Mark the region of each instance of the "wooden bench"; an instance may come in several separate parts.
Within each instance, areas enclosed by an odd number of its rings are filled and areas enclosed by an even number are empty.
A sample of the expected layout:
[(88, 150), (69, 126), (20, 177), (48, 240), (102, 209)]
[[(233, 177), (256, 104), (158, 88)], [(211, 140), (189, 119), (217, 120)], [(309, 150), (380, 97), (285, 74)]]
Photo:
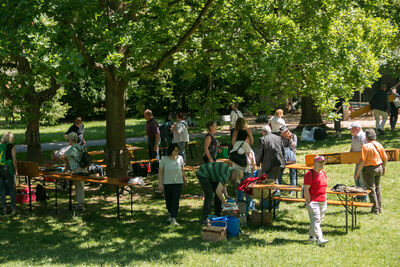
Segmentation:
[[(346, 218), (346, 233), (348, 233), (348, 213), (352, 214), (351, 215), (352, 223), (352, 230), (354, 230), (354, 228), (357, 224), (357, 208), (359, 207), (363, 207), (370, 208), (374, 205), (372, 203), (360, 202), (355, 201), (351, 200), (350, 201), (340, 200), (331, 200), (329, 199), (326, 201), (328, 205), (333, 205), (342, 206), (345, 208)], [(305, 203), (305, 199), (303, 198), (282, 197), (280, 196), (274, 196), (273, 195), (272, 200), (287, 202), (301, 203)], [(274, 216), (275, 218), (275, 205), (273, 205), (273, 210)]]
[(186, 145), (189, 149), (190, 154), (192, 159), (194, 159), (192, 148), (194, 147), (194, 151), (196, 152), (196, 156), (198, 155), (197, 153), (196, 146), (201, 142), (194, 140), (196, 141), (191, 141), (186, 144)]

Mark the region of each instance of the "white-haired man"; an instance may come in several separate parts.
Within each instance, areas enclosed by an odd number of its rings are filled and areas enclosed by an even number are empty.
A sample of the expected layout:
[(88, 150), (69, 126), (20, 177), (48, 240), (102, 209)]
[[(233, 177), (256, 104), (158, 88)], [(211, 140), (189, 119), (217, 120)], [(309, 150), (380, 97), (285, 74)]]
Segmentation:
[[(348, 128), (350, 131), (352, 136), (352, 140), (350, 152), (361, 152), (362, 148), (363, 145), (367, 143), (366, 139), (366, 135), (362, 128), (361, 124), (358, 122), (353, 122)], [(359, 177), (355, 178), (355, 182), (356, 186), (359, 186), (365, 189), (365, 186), (362, 178), (362, 174), (360, 173)], [(366, 202), (368, 198), (367, 196), (362, 196), (358, 197), (360, 201), (362, 201)], [(355, 166), (355, 173), (356, 173), (358, 166), (358, 162)]]
[(256, 156), (256, 163), (258, 167), (261, 163), (262, 165), (261, 169), (262, 173), (266, 173), (269, 179), (274, 179), (280, 184), (282, 184), (282, 177), (279, 175), (285, 166), (285, 155), (283, 143), (281, 138), (275, 134), (271, 134), (271, 128), (267, 125), (263, 125), (262, 131), (263, 137), (261, 137), (259, 143)]

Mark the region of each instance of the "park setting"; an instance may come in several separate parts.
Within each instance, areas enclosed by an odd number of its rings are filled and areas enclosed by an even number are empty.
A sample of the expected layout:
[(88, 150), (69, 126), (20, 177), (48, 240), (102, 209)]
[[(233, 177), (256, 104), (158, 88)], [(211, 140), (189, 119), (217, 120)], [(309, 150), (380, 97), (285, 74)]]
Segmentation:
[(400, 182), (396, 173), (400, 165), (400, 154), (398, 114), (400, 107), (400, 7), (399, 0), (278, 0), (150, 0), (3, 0), (0, 5), (0, 194), (2, 205), (0, 212), (0, 266), (291, 266), (400, 266)]

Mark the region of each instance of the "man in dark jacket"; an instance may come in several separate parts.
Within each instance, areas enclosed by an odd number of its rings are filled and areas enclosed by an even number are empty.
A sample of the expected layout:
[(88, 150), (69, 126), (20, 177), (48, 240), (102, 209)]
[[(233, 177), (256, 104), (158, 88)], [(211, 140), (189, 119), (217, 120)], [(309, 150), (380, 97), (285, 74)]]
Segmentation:
[(269, 179), (275, 179), (277, 183), (282, 184), (282, 177), (280, 174), (285, 166), (285, 155), (284, 148), (281, 137), (271, 133), (271, 128), (267, 125), (265, 125), (262, 130), (263, 137), (260, 139), (257, 151), (256, 158), (256, 163), (258, 167), (262, 163), (262, 173), (266, 173)]
[[(376, 122), (376, 128), (378, 133), (380, 134), (384, 134), (384, 127), (388, 117), (388, 113), (390, 112), (390, 107), (388, 97), (388, 95), (386, 91), (386, 84), (381, 84), (379, 90), (375, 92), (370, 102), (371, 109), (374, 110), (374, 114)], [(380, 118), (382, 118), (382, 122), (380, 122)]]

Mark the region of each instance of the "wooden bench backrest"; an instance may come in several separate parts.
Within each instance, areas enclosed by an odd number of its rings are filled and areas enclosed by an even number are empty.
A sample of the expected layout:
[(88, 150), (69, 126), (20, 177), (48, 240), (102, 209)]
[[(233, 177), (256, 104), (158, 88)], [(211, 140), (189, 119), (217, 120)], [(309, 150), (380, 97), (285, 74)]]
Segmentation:
[(39, 164), (34, 162), (23, 161), (19, 161), (17, 162), (18, 174), (22, 176), (27, 176), (34, 177), (39, 175)]
[(314, 164), (314, 158), (318, 155), (314, 154), (306, 154), (305, 157), (305, 164), (308, 166), (313, 166)]

